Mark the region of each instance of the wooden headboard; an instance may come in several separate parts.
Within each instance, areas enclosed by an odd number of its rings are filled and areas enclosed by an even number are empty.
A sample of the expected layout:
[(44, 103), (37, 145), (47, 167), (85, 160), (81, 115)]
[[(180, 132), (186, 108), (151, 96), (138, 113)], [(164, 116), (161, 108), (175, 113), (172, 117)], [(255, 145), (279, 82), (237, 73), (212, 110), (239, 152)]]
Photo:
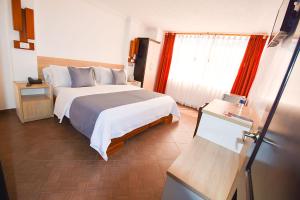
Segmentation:
[(38, 77), (42, 79), (44, 79), (42, 71), (43, 69), (44, 68), (50, 65), (56, 65), (63, 66), (68, 67), (66, 66), (79, 67), (93, 66), (96, 67), (105, 67), (115, 69), (123, 69), (124, 66), (120, 64), (115, 64), (98, 62), (90, 61), (76, 60), (61, 58), (49, 57), (39, 56), (37, 57), (38, 73)]

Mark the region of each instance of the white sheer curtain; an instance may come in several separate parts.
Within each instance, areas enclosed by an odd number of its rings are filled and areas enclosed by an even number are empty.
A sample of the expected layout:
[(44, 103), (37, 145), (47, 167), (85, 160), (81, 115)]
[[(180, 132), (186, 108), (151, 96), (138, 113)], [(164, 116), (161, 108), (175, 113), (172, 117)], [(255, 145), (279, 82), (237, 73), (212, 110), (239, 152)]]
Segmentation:
[(215, 98), (221, 98), (224, 93), (230, 92), (232, 86), (235, 79), (247, 45), (249, 37), (245, 36), (232, 36), (210, 35), (183, 35), (176, 35), (171, 66), (167, 86), (166, 93), (174, 98), (178, 102), (185, 105), (198, 108), (203, 104), (212, 100)]

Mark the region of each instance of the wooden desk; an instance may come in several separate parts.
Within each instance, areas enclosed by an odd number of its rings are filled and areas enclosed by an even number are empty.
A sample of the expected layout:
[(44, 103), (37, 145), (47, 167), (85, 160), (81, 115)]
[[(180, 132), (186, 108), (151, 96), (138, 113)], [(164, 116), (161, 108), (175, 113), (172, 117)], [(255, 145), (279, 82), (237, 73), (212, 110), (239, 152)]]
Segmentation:
[[(175, 161), (167, 171), (168, 178), (166, 184), (163, 196), (163, 200), (170, 199), (207, 199), (220, 200), (231, 199), (234, 192), (232, 188), (235, 182), (240, 169), (245, 160), (245, 153), (238, 154), (219, 145), (198, 136), (195, 137), (189, 146)], [(180, 185), (185, 187), (182, 194), (180, 194), (180, 187), (175, 188)], [(246, 141), (248, 145), (244, 145), (245, 149), (250, 145), (250, 141)], [(185, 194), (189, 189), (194, 194)], [(178, 185), (174, 187), (174, 183), (171, 181), (175, 181)]]
[[(257, 130), (259, 122), (259, 118), (256, 112), (253, 108), (246, 106), (242, 107), (241, 109), (238, 105), (222, 100), (216, 99), (211, 102), (204, 108), (202, 112), (230, 122), (249, 128), (254, 132)], [(249, 123), (246, 123), (233, 117), (229, 117), (224, 114), (224, 113), (228, 113), (228, 112), (253, 120), (252, 126), (249, 126)]]

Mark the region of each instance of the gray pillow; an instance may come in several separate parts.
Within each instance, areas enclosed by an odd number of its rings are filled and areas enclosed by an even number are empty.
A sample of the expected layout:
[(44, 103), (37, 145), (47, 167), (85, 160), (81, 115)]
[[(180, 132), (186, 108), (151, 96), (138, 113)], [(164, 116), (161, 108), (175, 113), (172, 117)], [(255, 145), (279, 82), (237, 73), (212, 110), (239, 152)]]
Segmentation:
[(127, 81), (126, 80), (126, 74), (124, 70), (112, 70), (114, 79), (114, 84), (119, 85), (126, 85)]
[(71, 87), (75, 88), (80, 87), (85, 87), (94, 86), (95, 84), (94, 82), (93, 71), (91, 67), (84, 68), (68, 67), (69, 75), (70, 73), (71, 83)]

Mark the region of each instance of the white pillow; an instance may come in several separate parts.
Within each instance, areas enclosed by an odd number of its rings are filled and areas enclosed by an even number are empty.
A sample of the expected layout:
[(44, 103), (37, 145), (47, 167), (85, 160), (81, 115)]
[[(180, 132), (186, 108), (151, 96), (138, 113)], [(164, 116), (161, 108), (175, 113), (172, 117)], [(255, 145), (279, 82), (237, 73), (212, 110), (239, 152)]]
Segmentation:
[(51, 85), (52, 85), (53, 81), (51, 68), (49, 67), (45, 67), (47, 68), (43, 68), (43, 70), (42, 70), (45, 82)]
[(51, 83), (53, 86), (54, 87), (70, 87), (71, 85), (71, 80), (69, 72), (67, 67), (62, 66), (50, 65), (49, 67), (51, 71), (52, 77)]
[(100, 67), (94, 67), (95, 77), (97, 84), (105, 85), (109, 84), (113, 84), (113, 74), (111, 69), (110, 68)]

